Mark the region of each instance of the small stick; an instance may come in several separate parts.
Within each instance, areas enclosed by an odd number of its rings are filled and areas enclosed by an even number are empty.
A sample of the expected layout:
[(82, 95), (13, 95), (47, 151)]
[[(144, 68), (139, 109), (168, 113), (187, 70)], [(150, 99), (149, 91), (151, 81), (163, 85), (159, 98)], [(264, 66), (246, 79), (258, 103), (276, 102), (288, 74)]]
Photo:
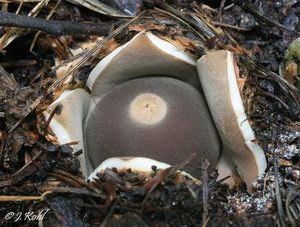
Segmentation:
[(144, 189), (148, 190), (148, 192), (143, 201), (143, 203), (144, 205), (147, 199), (148, 199), (150, 195), (158, 185), (162, 182), (169, 176), (173, 173), (177, 172), (176, 171), (181, 169), (188, 165), (194, 158), (197, 155), (194, 153), (184, 161), (174, 166), (172, 166), (168, 168), (160, 170), (155, 177), (154, 177), (144, 185)]
[(58, 36), (68, 34), (75, 34), (98, 35), (105, 35), (109, 34), (112, 30), (114, 24), (106, 23), (93, 24), (91, 23), (83, 23), (67, 21), (47, 20), (46, 19), (30, 17), (25, 15), (20, 15), (12, 13), (0, 11), (0, 26), (5, 26), (22, 28), (27, 29), (40, 30), (48, 33), (54, 35)]
[(111, 207), (109, 212), (103, 221), (100, 225), (100, 227), (102, 227), (109, 226), (107, 225), (109, 220), (112, 216), (115, 210), (117, 203), (118, 200), (115, 200), (115, 201)]
[(50, 191), (53, 193), (71, 194), (78, 195), (83, 195), (98, 198), (105, 199), (108, 197), (101, 192), (101, 191), (98, 193), (93, 192), (89, 190), (82, 188), (68, 187), (50, 186), (45, 186), (47, 187), (43, 187), (37, 188), (41, 191)]
[[(13, 76), (14, 75), (9, 74), (1, 65), (0, 63), (0, 84), (4, 86), (11, 91), (13, 91), (17, 89), (18, 87), (18, 85)], [(2, 87), (1, 89), (3, 89)]]
[(16, 201), (25, 201), (40, 200), (41, 198), (41, 196), (11, 196), (3, 195), (1, 196), (0, 197), (0, 202)]
[(222, 0), (220, 4), (217, 16), (217, 18), (221, 18), (220, 17), (223, 11), (226, 1), (227, 0)]
[(274, 168), (275, 182), (275, 194), (277, 206), (280, 223), (282, 227), (286, 226), (285, 219), (285, 215), (283, 209), (282, 199), (280, 191), (279, 181), (278, 176), (278, 167), (276, 155), (275, 150), (273, 150), (273, 164)]
[(37, 61), (35, 60), (16, 60), (16, 61), (0, 62), (0, 65), (5, 68), (20, 67), (35, 65), (37, 64)]
[(62, 107), (61, 105), (57, 105), (54, 109), (50, 114), (50, 115), (47, 120), (44, 126), (45, 133), (47, 132), (50, 124), (53, 118), (57, 113), (61, 112), (62, 108)]
[(28, 201), (43, 200), (46, 195), (52, 193), (51, 191), (47, 191), (45, 192), (40, 196), (15, 196), (1, 195), (0, 198), (0, 202), (4, 202), (17, 201)]
[(225, 27), (233, 29), (240, 31), (248, 31), (251, 29), (246, 29), (241, 27), (228, 24), (227, 24), (220, 22), (216, 22), (212, 21), (211, 23), (214, 25), (222, 27)]
[(202, 163), (202, 168), (203, 172), (202, 179), (202, 191), (203, 207), (202, 220), (203, 226), (204, 226), (208, 218), (208, 174), (207, 170), (209, 166), (209, 163), (206, 158)]
[(66, 177), (64, 178), (67, 179), (71, 180), (77, 184), (85, 187), (99, 194), (100, 190), (94, 187), (90, 184), (87, 182), (82, 178), (75, 176), (68, 172), (62, 170), (56, 169), (57, 170), (52, 170), (52, 172), (47, 173), (50, 174), (56, 174), (58, 176)]
[(288, 111), (290, 110), (289, 106), (283, 101), (278, 97), (273, 94), (269, 92), (263, 91), (258, 91), (257, 94), (260, 95), (269, 97), (274, 99), (284, 106), (284, 108)]
[[(33, 157), (32, 160), (25, 165), (15, 173), (10, 176), (8, 180), (0, 181), (0, 188), (16, 184), (17, 183), (24, 179), (26, 177), (32, 174), (36, 171), (37, 168), (40, 168), (40, 166), (36, 164), (36, 162), (35, 161), (40, 157), (43, 152), (41, 151)], [(33, 166), (35, 167), (30, 167)]]
[[(54, 14), (56, 9), (61, 2), (63, 0), (58, 0), (55, 5), (51, 10), (47, 17), (46, 16), (46, 20), (50, 20), (50, 19), (53, 15)], [(41, 31), (38, 31), (35, 35), (31, 43), (30, 47), (29, 49), (31, 53), (33, 49), (37, 40), (38, 40), (39, 34), (40, 36)]]
[[(294, 198), (295, 199), (297, 196), (298, 193), (300, 196), (299, 192), (297, 192), (297, 190), (299, 191), (300, 190), (300, 186), (299, 185), (297, 186), (290, 191), (287, 196), (285, 205), (285, 209), (287, 213), (288, 218), (291, 223), (293, 227), (296, 227), (297, 225), (295, 220), (294, 219), (291, 211), (293, 210), (291, 209), (290, 208), (290, 204)], [(297, 215), (294, 216), (297, 217)]]

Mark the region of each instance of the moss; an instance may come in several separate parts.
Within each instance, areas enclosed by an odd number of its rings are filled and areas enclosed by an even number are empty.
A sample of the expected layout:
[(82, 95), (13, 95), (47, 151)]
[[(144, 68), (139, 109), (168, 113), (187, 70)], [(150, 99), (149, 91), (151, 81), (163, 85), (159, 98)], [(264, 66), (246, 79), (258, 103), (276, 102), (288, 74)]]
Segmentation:
[(299, 62), (300, 60), (300, 37), (298, 38), (291, 43), (285, 54), (285, 62), (290, 62), (288, 61), (295, 60), (297, 62)]

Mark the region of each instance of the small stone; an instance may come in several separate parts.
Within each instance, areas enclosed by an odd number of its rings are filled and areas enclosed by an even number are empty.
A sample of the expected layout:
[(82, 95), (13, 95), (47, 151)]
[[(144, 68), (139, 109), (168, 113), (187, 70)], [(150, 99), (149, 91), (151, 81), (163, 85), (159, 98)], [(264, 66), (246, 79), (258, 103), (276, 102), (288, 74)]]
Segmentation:
[(255, 27), (256, 23), (255, 19), (252, 14), (244, 13), (241, 16), (241, 21), (240, 19), (239, 25), (240, 27), (245, 29), (250, 30)]
[(62, 154), (67, 155), (68, 155), (72, 154), (73, 150), (69, 145), (62, 145), (61, 147), (60, 145), (60, 150)]

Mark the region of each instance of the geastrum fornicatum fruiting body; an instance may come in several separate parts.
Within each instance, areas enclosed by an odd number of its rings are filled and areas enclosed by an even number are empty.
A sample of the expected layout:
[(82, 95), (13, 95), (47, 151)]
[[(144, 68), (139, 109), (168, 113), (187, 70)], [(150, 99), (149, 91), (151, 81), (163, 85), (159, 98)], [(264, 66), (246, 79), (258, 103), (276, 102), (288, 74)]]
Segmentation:
[[(77, 89), (70, 91), (66, 91), (53, 103), (44, 114), (47, 120), (50, 112), (60, 103), (62, 107), (61, 115), (56, 115), (50, 123), (50, 128), (57, 138), (59, 144), (78, 141), (78, 145), (74, 147), (75, 150), (82, 149), (84, 154), (80, 157), (83, 172), (87, 176), (93, 172), (89, 179), (94, 177), (96, 172), (107, 167), (116, 167), (122, 169), (130, 168), (137, 171), (150, 171), (153, 164), (162, 169), (180, 163), (195, 153), (196, 155), (190, 167), (185, 168), (186, 172), (197, 178), (202, 174), (199, 169), (203, 160), (207, 159), (211, 168), (218, 168), (221, 176), (234, 175), (238, 172), (246, 183), (250, 190), (254, 179), (265, 171), (266, 165), (265, 157), (261, 148), (253, 142), (255, 137), (246, 117), (237, 83), (238, 71), (232, 55), (229, 51), (216, 51), (203, 56), (197, 63), (194, 59), (168, 42), (148, 32), (141, 32), (130, 41), (115, 50), (100, 61), (90, 74), (85, 89)], [(234, 181), (228, 181), (232, 186)]]

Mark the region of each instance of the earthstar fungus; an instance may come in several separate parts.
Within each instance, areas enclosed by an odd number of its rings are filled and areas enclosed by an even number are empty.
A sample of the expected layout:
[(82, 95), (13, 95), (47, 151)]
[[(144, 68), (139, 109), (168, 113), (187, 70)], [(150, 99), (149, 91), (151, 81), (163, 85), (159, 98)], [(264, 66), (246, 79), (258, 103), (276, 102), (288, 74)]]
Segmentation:
[[(238, 77), (236, 64), (231, 53), (227, 51), (215, 51), (204, 56), (196, 63), (194, 59), (168, 42), (148, 32), (142, 32), (135, 36), (130, 41), (116, 49), (100, 61), (90, 74), (85, 88), (90, 94), (82, 89), (76, 89), (72, 91), (66, 91), (50, 106), (48, 111), (52, 111), (59, 102), (62, 106), (62, 113), (50, 122), (50, 127), (58, 139), (59, 144), (75, 141), (80, 142), (76, 148), (84, 151), (80, 159), (83, 171), (86, 176), (91, 173), (90, 180), (94, 177), (98, 171), (107, 167), (130, 168), (137, 171), (150, 171), (149, 166), (156, 165), (160, 168), (165, 168), (183, 161), (193, 153), (197, 153), (191, 167), (184, 169), (193, 176), (198, 178), (201, 174), (201, 163), (206, 158), (210, 164), (210, 168), (218, 168), (221, 176), (234, 175), (235, 166), (251, 191), (252, 181), (266, 169), (266, 161), (262, 149), (256, 144), (252, 142), (255, 137), (246, 117), (237, 83)], [(50, 113), (45, 112), (46, 119)], [(233, 185), (233, 181), (228, 182)]]

